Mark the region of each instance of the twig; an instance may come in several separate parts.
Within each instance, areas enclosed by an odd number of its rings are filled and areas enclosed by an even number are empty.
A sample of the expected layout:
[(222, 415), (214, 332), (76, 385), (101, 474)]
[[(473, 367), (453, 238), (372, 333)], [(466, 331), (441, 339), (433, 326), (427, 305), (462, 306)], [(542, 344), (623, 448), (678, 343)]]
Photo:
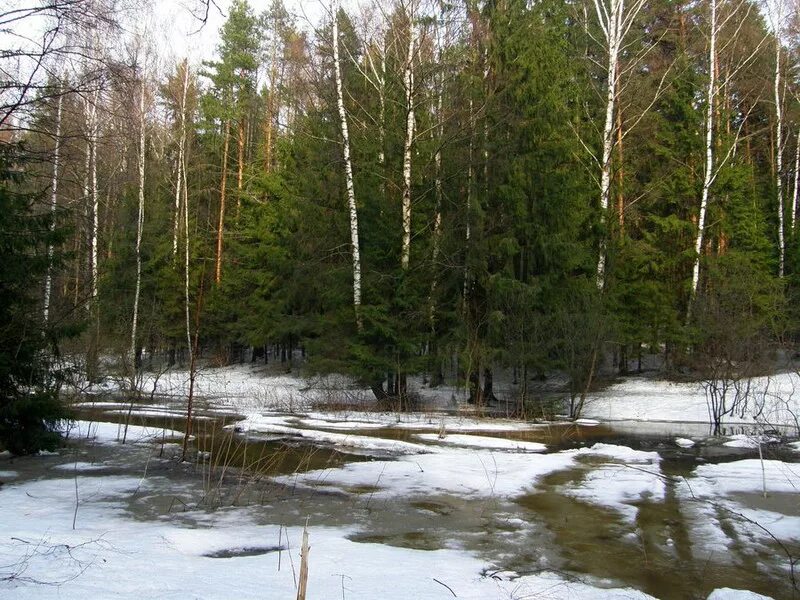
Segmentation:
[(450, 591), (454, 598), (458, 596), (456, 594), (451, 587), (439, 580), (433, 577), (433, 581), (441, 585)]

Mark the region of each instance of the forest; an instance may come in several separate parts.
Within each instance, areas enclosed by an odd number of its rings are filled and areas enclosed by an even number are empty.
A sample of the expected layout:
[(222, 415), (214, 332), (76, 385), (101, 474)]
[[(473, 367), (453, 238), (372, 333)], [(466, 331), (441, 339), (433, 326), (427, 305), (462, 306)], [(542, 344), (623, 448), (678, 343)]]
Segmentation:
[(19, 598), (343, 598), (517, 600), (532, 598), (745, 600), (798, 597), (800, 444), (800, 4), (789, 0), (241, 0), (10, 0), (0, 3), (0, 507), (0, 596)]
[[(392, 4), (328, 5), (316, 26), (292, 14), (278, 0), (260, 12), (243, 0), (230, 3), (212, 60), (197, 63), (162, 56), (138, 5), (84, 0), (4, 12), (5, 33), (27, 21), (46, 30), (41, 48), (8, 47), (3, 91), (4, 219), (4, 356), (6, 388), (46, 381), (63, 356), (94, 380), (110, 359), (132, 377), (154, 358), (186, 366), (280, 359), (290, 370), (298, 352), (310, 372), (346, 374), (372, 389), (376, 397), (408, 408), (415, 403), (406, 378), (421, 375), (432, 384), (455, 379), (477, 405), (493, 403), (495, 372), (513, 373), (515, 411), (524, 416), (532, 382), (560, 372), (567, 378), (574, 415), (597, 376), (641, 370), (643, 361), (674, 377), (750, 376), (767, 372), (793, 352), (797, 329), (798, 209), (800, 126), (796, 7), (785, 2), (636, 0), (437, 2), (402, 0)], [(205, 36), (200, 4), (196, 35)], [(28, 361), (8, 359), (25, 347)]]

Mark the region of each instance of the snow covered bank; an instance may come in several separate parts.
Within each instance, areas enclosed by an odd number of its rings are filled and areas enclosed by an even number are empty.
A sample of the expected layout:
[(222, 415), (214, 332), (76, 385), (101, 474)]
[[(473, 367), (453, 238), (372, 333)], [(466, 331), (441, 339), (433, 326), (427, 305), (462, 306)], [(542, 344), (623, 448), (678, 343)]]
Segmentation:
[[(584, 416), (609, 421), (620, 420), (710, 423), (705, 391), (700, 383), (673, 383), (668, 381), (636, 378), (625, 380), (587, 398), (584, 410)], [(794, 373), (780, 373), (772, 376), (753, 379), (751, 389), (754, 393), (755, 398), (743, 415), (726, 416), (723, 421), (728, 424), (744, 424), (779, 425), (793, 427), (797, 425), (796, 417), (800, 417), (800, 377)]]

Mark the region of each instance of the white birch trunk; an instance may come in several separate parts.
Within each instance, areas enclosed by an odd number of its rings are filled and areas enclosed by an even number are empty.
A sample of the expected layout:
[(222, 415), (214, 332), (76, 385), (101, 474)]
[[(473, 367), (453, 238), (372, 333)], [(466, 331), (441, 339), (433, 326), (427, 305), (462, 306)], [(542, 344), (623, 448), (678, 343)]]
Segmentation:
[[(776, 106), (776, 125), (775, 144), (776, 166), (776, 189), (778, 209), (778, 219), (779, 229), (778, 233), (779, 243), (779, 277), (783, 278), (785, 269), (785, 241), (784, 204), (782, 180), (783, 171), (782, 154), (782, 133), (783, 122), (782, 105), (780, 91), (781, 79), (780, 66), (781, 56), (780, 25), (778, 21), (775, 25), (775, 41), (776, 45), (774, 85), (774, 98)], [(777, 19), (780, 20), (780, 14)]]
[(181, 218), (180, 212), (181, 192), (181, 188), (183, 176), (184, 159), (186, 136), (185, 112), (188, 84), (189, 69), (188, 60), (184, 60), (183, 65), (183, 83), (180, 107), (180, 120), (181, 118), (178, 157), (175, 202), (175, 218), (173, 236), (173, 258), (177, 260), (178, 252), (179, 225)]
[[(55, 142), (53, 157), (53, 171), (51, 187), (50, 215), (51, 219), (50, 224), (50, 231), (52, 232), (55, 224), (54, 220), (57, 207), (61, 134), (63, 99), (63, 89), (59, 88), (59, 96), (56, 117)], [(47, 250), (48, 264), (47, 268), (43, 306), (43, 319), (46, 326), (49, 321), (49, 316), (51, 300), (52, 288), (53, 255), (54, 251), (52, 243), (48, 243)]]
[(361, 265), (357, 208), (354, 190), (353, 175), (350, 151), (350, 143), (347, 116), (344, 104), (339, 51), (339, 37), (338, 22), (339, 0), (334, 0), (332, 8), (333, 14), (333, 44), (334, 64), (337, 101), (342, 136), (343, 154), (350, 221), (351, 244), (353, 261), (353, 303), (357, 326), (360, 331), (363, 325), (361, 314)]
[(230, 127), (230, 120), (225, 120), (224, 131), (222, 174), (220, 189), (220, 197), (219, 220), (218, 222), (215, 267), (215, 282), (218, 286), (221, 282), (221, 278), (223, 254), (224, 223), (225, 217), (226, 197), (228, 162)]
[[(188, 186), (186, 172), (186, 156), (184, 152), (182, 171), (183, 183), (183, 208), (184, 230), (184, 291), (185, 319), (187, 343), (187, 347), (189, 354), (189, 364), (194, 365), (193, 358), (194, 349), (192, 343), (191, 332), (190, 309), (190, 297), (189, 293), (190, 285), (190, 239), (189, 220), (188, 197)], [(185, 112), (183, 118), (185, 123)]]
[(694, 247), (695, 253), (692, 278), (691, 293), (687, 310), (687, 324), (691, 320), (692, 306), (698, 290), (701, 254), (704, 240), (704, 232), (707, 208), (710, 188), (713, 180), (714, 158), (714, 103), (716, 95), (716, 47), (718, 30), (717, 23), (717, 0), (710, 0), (711, 16), (711, 25), (709, 49), (709, 61), (708, 82), (706, 98), (707, 105), (706, 120), (705, 152), (706, 156), (701, 201)]
[(91, 273), (91, 299), (92, 305), (96, 302), (98, 294), (98, 241), (99, 219), (99, 203), (97, 181), (97, 139), (98, 135), (97, 116), (97, 105), (99, 98), (99, 90), (96, 90), (93, 95), (93, 99), (91, 107), (90, 146), (91, 179), (92, 212), (90, 269)]
[(145, 177), (145, 154), (146, 150), (145, 143), (145, 85), (144, 78), (140, 83), (141, 88), (139, 108), (140, 112), (139, 119), (140, 132), (139, 139), (139, 162), (138, 166), (139, 186), (137, 230), (135, 251), (136, 257), (136, 280), (133, 309), (130, 348), (130, 359), (133, 373), (137, 371), (136, 358), (136, 348), (139, 302), (141, 286), (141, 245), (144, 220), (144, 213), (145, 195), (144, 191)]
[[(607, 92), (605, 118), (602, 142), (602, 147), (600, 189), (600, 219), (601, 225), (606, 224), (610, 195), (612, 154), (614, 146), (614, 116), (616, 107), (618, 76), (617, 66), (619, 57), (620, 40), (622, 33), (624, 5), (624, 0), (611, 0), (610, 11), (605, 18), (605, 29), (608, 53), (607, 74)], [(605, 286), (606, 270), (607, 236), (603, 233), (601, 239), (597, 266), (596, 281), (598, 289), (602, 290)], [(598, 15), (605, 14), (605, 7), (595, 0)]]
[(800, 133), (798, 131), (795, 157), (794, 174), (794, 186), (791, 207), (791, 230), (794, 234), (797, 219), (798, 201), (798, 192), (800, 185)]
[(386, 51), (384, 47), (381, 54), (381, 76), (379, 80), (379, 142), (380, 146), (379, 157), (379, 164), (384, 167), (385, 161), (385, 90), (386, 68)]
[(407, 56), (404, 68), (404, 84), (407, 114), (406, 123), (406, 133), (404, 145), (403, 164), (402, 224), (403, 228), (401, 259), (401, 266), (404, 271), (409, 268), (410, 256), (412, 207), (411, 202), (412, 168), (412, 151), (415, 132), (414, 85), (413, 63), (415, 48), (415, 31), (413, 19), (413, 11), (410, 10), (408, 15), (409, 21), (409, 35)]

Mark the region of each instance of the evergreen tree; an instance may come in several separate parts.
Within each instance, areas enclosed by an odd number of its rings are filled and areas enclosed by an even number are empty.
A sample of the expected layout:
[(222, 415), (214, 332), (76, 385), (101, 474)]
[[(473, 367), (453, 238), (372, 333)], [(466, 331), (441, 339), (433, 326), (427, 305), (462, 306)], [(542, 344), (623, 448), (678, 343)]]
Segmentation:
[(0, 255), (3, 259), (0, 263), (0, 445), (15, 454), (33, 453), (43, 449), (53, 449), (58, 443), (57, 425), (68, 416), (65, 406), (59, 401), (55, 365), (49, 358), (57, 351), (58, 340), (67, 331), (62, 323), (52, 318), (45, 327), (42, 320), (39, 290), (48, 270), (48, 245), (57, 246), (63, 239), (63, 230), (51, 228), (52, 214), (36, 215), (33, 206), (39, 195), (26, 191), (24, 176), (25, 165), (16, 147), (4, 144), (0, 149)]

